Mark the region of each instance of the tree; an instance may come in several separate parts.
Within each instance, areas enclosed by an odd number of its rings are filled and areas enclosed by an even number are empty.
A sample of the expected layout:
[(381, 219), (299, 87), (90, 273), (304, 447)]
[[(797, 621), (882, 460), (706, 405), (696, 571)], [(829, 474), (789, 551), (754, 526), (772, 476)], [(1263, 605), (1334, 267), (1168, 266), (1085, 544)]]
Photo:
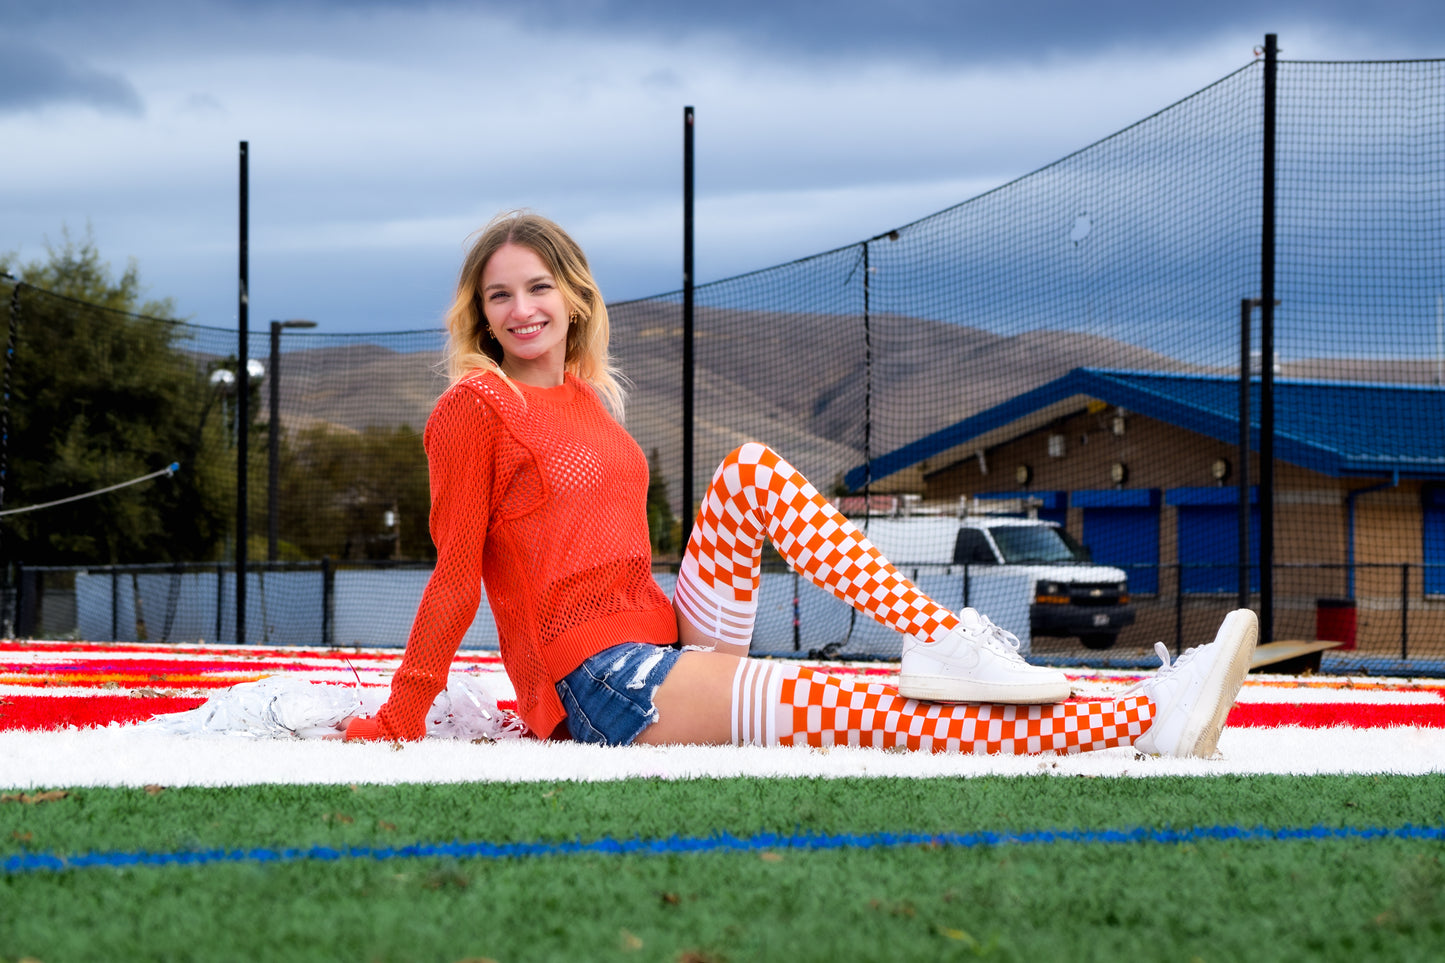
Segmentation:
[(421, 435), (409, 427), (382, 428), (371, 427), (355, 432), (328, 426), (314, 426), (285, 437), (281, 463), (280, 528), (291, 548), (291, 557), (316, 558), (326, 554), (339, 559), (435, 559), (435, 552), (428, 528), (430, 501), (427, 463)]
[(649, 459), (649, 482), (646, 495), (647, 519), (652, 550), (656, 558), (679, 558), (681, 549), (681, 521), (674, 516), (671, 510), (666, 481), (659, 467), (659, 451), (654, 448)]
[(145, 301), (134, 261), (116, 278), (88, 232), (79, 241), (64, 231), (61, 245), (47, 245), (48, 258), (16, 268), (13, 255), (0, 257), (0, 269), (23, 280), (0, 285), (5, 306), (18, 306), (10, 379), (8, 464), (3, 507), (21, 507), (83, 494), (181, 462), (178, 474), (51, 508), (0, 518), (0, 545), (8, 559), (33, 564), (81, 564), (197, 560), (216, 556), (232, 515), (234, 468), (203, 366), (185, 350), (186, 326), (166, 318), (174, 311), (170, 299)]

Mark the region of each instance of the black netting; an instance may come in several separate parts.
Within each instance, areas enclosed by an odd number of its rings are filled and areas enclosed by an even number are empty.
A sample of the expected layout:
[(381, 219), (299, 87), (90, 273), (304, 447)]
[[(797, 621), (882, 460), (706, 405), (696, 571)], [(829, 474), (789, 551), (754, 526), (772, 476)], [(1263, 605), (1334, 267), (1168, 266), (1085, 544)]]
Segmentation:
[[(743, 437), (769, 441), (868, 525), (874, 540), (941, 596), (960, 581), (953, 557), (959, 512), (975, 512), (997, 556), (1018, 533), (994, 533), (987, 520), (1018, 513), (1056, 522), (1128, 579), (1132, 625), (1107, 577), (1037, 571), (1068, 616), (1037, 601), (1031, 622), (1035, 653), (1079, 654), (1079, 642), (1135, 655), (1159, 638), (1193, 645), (1239, 600), (1240, 462), (1250, 462), (1248, 604), (1258, 606), (1261, 234), (1264, 64), (1256, 62), (1122, 132), (989, 193), (858, 245), (697, 289), (697, 495), (721, 454)], [(1274, 639), (1350, 638), (1361, 655), (1407, 657), (1445, 650), (1445, 500), (1431, 484), (1445, 472), (1445, 398), (1439, 392), (1442, 353), (1441, 66), (1439, 62), (1279, 65), (1274, 403), (1276, 414)], [(663, 465), (679, 466), (683, 432), (676, 416), (682, 309), (676, 296), (618, 305), (614, 312), (625, 366), (639, 386), (630, 425)], [(843, 651), (892, 651), (897, 642), (837, 620), (810, 635), (809, 597), (779, 589), (776, 635), (803, 649), (846, 636)], [(1241, 302), (1248, 300), (1251, 326), (1251, 448), (1242, 460), (1238, 448)], [(676, 473), (667, 478), (677, 514), (685, 510)], [(956, 592), (989, 599), (984, 579)], [(1087, 611), (1094, 589), (1105, 601)]]
[[(866, 242), (696, 289), (695, 476), (687, 493), (681, 475), (682, 298), (677, 293), (611, 306), (615, 355), (632, 384), (627, 424), (655, 469), (649, 516), (663, 584), (679, 548), (682, 523), (722, 455), (746, 439), (767, 441), (868, 527), (873, 539), (945, 603), (993, 599), (990, 576), (1022, 573), (1031, 610), (1022, 616), (1035, 653), (1076, 658), (1084, 645), (1134, 657), (1158, 638), (1188, 645), (1203, 639), (1243, 590), (1259, 604), (1260, 297), (1264, 63), (1255, 62), (1129, 128), (1002, 187)], [(1344, 638), (1353, 658), (1385, 660), (1445, 654), (1445, 408), (1445, 306), (1443, 62), (1278, 64), (1275, 329), (1274, 639)], [(344, 336), (286, 331), (280, 385), (282, 558), (335, 560), (338, 586), (363, 562), (427, 561), (425, 468), (417, 435), (439, 390), (440, 332)], [(897, 652), (891, 641), (780, 575), (764, 584), (758, 640), (767, 651)], [(961, 527), (982, 530), (994, 556), (1023, 541), (1053, 521), (1113, 571), (989, 564)], [(202, 387), (214, 366), (235, 363), (233, 333), (184, 325), (175, 336)], [(251, 512), (252, 559), (266, 558), (266, 390), (258, 388)], [(203, 393), (187, 404), (216, 410), (201, 427), (208, 462), (224, 470), (226, 401)], [(1238, 451), (1241, 314), (1251, 322), (1250, 448)], [(40, 499), (17, 461), (14, 435), (6, 505)], [(393, 630), (369, 622), (367, 641), (401, 641), (410, 609)], [(1239, 565), (1240, 491), (1249, 521), (1249, 563)], [(258, 332), (249, 354), (266, 359), (266, 331)], [(210, 541), (207, 558), (225, 558), (224, 537)], [(82, 483), (57, 477), (51, 492)]]

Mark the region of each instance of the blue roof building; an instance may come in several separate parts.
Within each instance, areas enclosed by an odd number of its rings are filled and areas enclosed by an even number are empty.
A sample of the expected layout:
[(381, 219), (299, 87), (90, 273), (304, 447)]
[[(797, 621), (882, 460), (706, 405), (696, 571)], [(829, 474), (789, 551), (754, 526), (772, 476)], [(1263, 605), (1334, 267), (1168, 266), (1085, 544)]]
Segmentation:
[[(1333, 477), (1445, 480), (1445, 388), (1418, 385), (1276, 380), (1275, 385), (1275, 454), (1280, 460)], [(1233, 445), (1238, 439), (1238, 380), (1216, 376), (1078, 368), (1066, 375), (874, 459), (870, 470), (874, 483), (952, 450), (976, 447), (979, 440), (1016, 425), (1028, 431), (1031, 417), (1060, 408), (1078, 410), (1090, 398)], [(1259, 382), (1255, 380), (1251, 392), (1252, 449), (1258, 450)], [(868, 476), (868, 466), (858, 465), (845, 474), (845, 485), (859, 490)]]
[[(1042, 517), (1059, 521), (1093, 549), (1095, 560), (1125, 568), (1142, 607), (1136, 634), (1168, 636), (1167, 626), (1191, 610), (1174, 606), (1179, 597), (1217, 606), (1231, 601), (1239, 586), (1239, 478), (1235, 465), (1239, 435), (1237, 378), (1212, 375), (1078, 368), (849, 469), (843, 479), (849, 489), (920, 493), (935, 506), (955, 505), (960, 494), (975, 498), (1032, 497)], [(1386, 645), (1437, 623), (1445, 627), (1445, 388), (1427, 385), (1276, 379), (1275, 384), (1275, 577), (1277, 638), (1313, 638), (1318, 597), (1341, 596), (1359, 602), (1360, 638)], [(1249, 578), (1258, 589), (1258, 488), (1246, 486), (1250, 521)], [(1258, 471), (1260, 384), (1251, 384), (1251, 479)]]

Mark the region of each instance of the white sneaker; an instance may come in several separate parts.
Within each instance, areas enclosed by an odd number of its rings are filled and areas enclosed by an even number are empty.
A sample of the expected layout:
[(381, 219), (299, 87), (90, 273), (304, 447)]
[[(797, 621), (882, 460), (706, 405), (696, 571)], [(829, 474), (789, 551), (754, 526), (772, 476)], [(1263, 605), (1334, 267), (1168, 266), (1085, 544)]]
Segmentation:
[(1125, 694), (1143, 693), (1154, 703), (1155, 714), (1150, 728), (1133, 742), (1136, 749), (1151, 755), (1206, 757), (1213, 756), (1228, 713), (1248, 672), (1258, 635), (1258, 621), (1253, 611), (1242, 609), (1231, 612), (1223, 621), (1213, 643), (1187, 650), (1171, 665), (1167, 649), (1161, 641), (1154, 646), (1163, 664), (1154, 677), (1140, 683)]
[(1019, 655), (1019, 639), (969, 607), (959, 613), (960, 625), (938, 642), (928, 643), (912, 637), (904, 637), (898, 691), (907, 698), (937, 702), (971, 702), (1017, 704), (1054, 703), (1068, 699), (1072, 687), (1063, 673), (1055, 669), (1030, 665)]

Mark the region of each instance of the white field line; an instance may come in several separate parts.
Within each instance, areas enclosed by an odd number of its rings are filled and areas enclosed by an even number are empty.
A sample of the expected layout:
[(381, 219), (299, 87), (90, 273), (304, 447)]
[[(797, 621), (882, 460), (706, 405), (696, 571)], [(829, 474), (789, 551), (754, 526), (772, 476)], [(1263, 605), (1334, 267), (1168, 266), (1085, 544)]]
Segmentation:
[[(1330, 676), (1305, 676), (1249, 675), (1239, 693), (1238, 701), (1244, 703), (1308, 703), (1325, 702), (1432, 705), (1445, 701), (1445, 684), (1438, 679), (1424, 680), (1377, 677), (1368, 679)], [(1105, 698), (1114, 696), (1142, 677), (1134, 674), (1124, 676), (1101, 670), (1091, 674), (1069, 675), (1076, 696), (1088, 698)]]
[(1240, 692), (1237, 702), (1251, 704), (1310, 704), (1339, 703), (1413, 705), (1440, 706), (1445, 700), (1445, 695), (1438, 691), (1424, 690), (1303, 689), (1289, 690), (1244, 687)]

